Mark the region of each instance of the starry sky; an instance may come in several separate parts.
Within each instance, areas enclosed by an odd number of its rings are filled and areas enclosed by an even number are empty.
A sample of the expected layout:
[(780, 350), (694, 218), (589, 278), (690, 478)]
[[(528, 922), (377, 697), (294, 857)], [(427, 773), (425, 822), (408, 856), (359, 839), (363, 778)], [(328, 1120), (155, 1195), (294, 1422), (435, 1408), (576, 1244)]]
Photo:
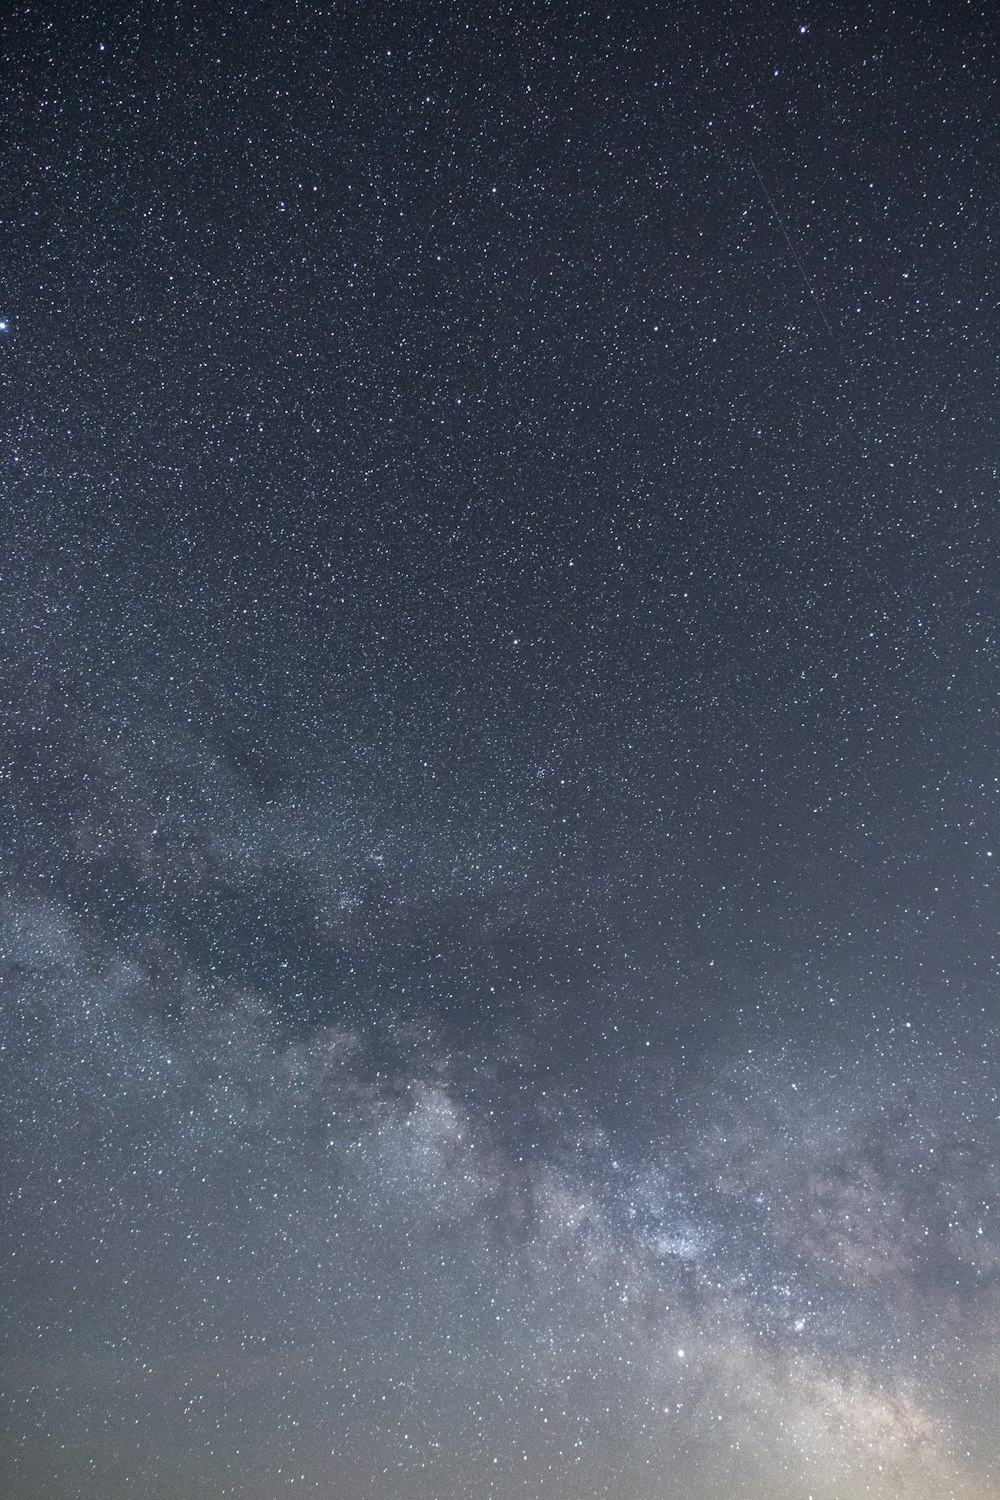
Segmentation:
[(1000, 1011), (997, 988), (998, 734), (998, 37), (988, 3), (619, 3), (162, 0), (87, 7), (35, 0), (4, 9), (0, 198), (0, 1493), (17, 1500), (995, 1500), (1000, 1494)]

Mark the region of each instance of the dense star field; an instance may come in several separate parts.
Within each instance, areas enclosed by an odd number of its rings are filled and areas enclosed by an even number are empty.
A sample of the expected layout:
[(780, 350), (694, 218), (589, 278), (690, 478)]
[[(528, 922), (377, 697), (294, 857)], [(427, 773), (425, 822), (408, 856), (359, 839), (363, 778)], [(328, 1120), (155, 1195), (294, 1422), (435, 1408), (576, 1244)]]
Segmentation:
[(0, 1495), (25, 1500), (989, 1500), (1000, 1496), (1000, 1012), (998, 1003), (997, 176), (1000, 130), (997, 17), (980, 2), (620, 4), (168, 0), (90, 8), (47, 0), (5, 10), (0, 188), (0, 663)]

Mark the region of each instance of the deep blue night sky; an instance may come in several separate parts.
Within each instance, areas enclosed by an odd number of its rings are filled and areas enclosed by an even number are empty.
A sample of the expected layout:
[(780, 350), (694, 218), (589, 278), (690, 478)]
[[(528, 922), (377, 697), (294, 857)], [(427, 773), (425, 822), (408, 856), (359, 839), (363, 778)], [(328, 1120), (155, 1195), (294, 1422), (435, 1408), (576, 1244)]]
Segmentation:
[(182, 4), (11, 6), (0, 31), (0, 433), (0, 1491), (14, 1500), (738, 1500), (994, 1500), (1000, 1492), (1000, 1012), (997, 987), (998, 603), (997, 26), (982, 3), (837, 4), (809, 14), (783, 4)]

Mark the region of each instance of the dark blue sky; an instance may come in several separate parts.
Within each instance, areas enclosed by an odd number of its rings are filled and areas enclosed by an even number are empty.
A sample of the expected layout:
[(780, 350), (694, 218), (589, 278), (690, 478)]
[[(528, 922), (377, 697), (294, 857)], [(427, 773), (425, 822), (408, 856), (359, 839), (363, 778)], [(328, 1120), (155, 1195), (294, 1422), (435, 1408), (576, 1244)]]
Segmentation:
[(22, 6), (6, 18), (0, 218), (3, 542), (0, 547), (3, 1233), (0, 1488), (21, 1500), (533, 1497), (689, 1500), (987, 1500), (996, 1493), (998, 1384), (997, 691), (996, 32), (984, 5), (843, 5), (813, 16), (782, 5), (247, 5)]

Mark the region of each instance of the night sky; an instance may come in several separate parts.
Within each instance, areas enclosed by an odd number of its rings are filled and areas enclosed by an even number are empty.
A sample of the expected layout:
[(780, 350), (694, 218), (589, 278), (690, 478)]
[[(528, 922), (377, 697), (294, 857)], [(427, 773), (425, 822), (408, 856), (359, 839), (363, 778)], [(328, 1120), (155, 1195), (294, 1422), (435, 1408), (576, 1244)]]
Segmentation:
[(1000, 1496), (1000, 1157), (998, 516), (1000, 33), (988, 2), (640, 4), (164, 0), (91, 8), (45, 0), (4, 8), (0, 181), (0, 1495), (25, 1500), (990, 1500)]

